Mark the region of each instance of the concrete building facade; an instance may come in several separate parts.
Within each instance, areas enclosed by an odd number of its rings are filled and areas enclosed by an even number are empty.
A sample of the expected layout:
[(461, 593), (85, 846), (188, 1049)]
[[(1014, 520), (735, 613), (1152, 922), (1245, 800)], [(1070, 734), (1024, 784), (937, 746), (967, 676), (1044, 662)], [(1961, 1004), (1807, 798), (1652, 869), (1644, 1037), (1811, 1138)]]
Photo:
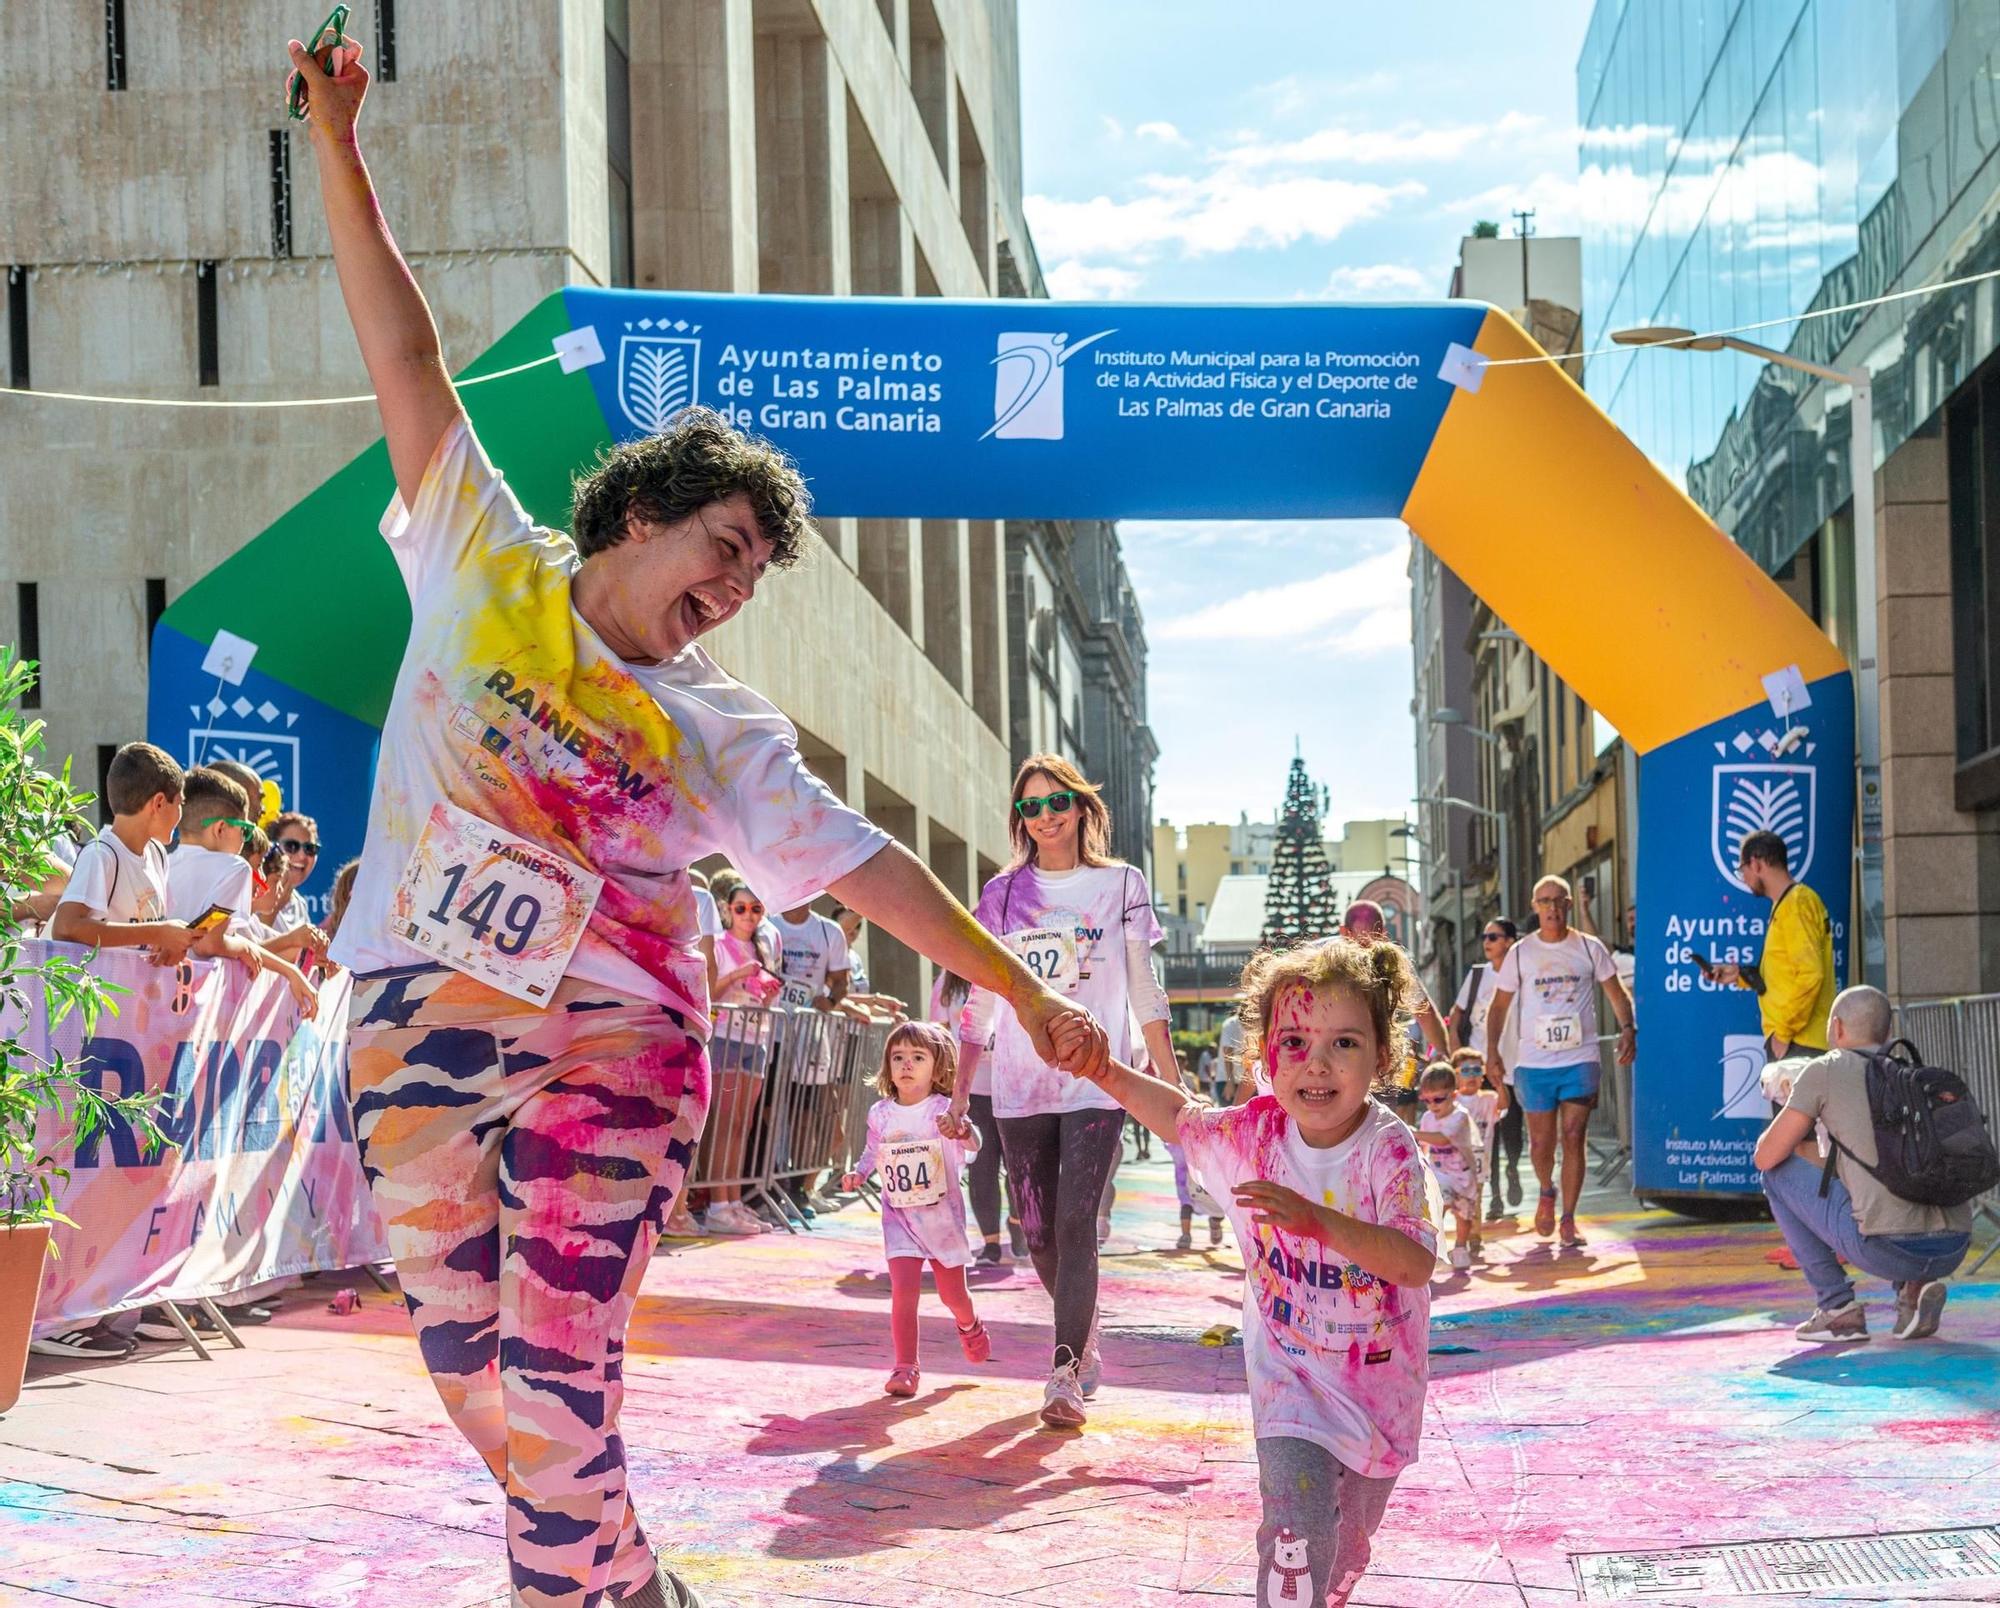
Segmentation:
[[(363, 138), (388, 219), (437, 313), (450, 360), (463, 365), (546, 294), (579, 282), (714, 291), (978, 297), (1042, 292), (1020, 202), (1018, 71), (1013, 0), (467, 0), (414, 17), (388, 0), (357, 0), (349, 25), (374, 71)], [(309, 143), (281, 109), (283, 23), (251, 0), (207, 0), (168, 9), (23, 1), (0, 8), (0, 143), (13, 157), (0, 199), (0, 264), (8, 265), (7, 378), (13, 389), (240, 402), (360, 394), (367, 386), (327, 255)], [(0, 398), (0, 635), (40, 657), (51, 751), (93, 787), (116, 745), (142, 735), (149, 631), (168, 602), (379, 434), (372, 405), (248, 410), (109, 407), (20, 396)], [(835, 788), (913, 847), (962, 898), (1007, 857), (1005, 809), (1020, 688), (1008, 614), (1011, 537), (993, 520), (826, 520), (824, 552), (763, 588), (756, 606), (713, 638), (715, 655), (792, 715), (809, 758)], [(1120, 747), (1118, 726), (1144, 734), (1143, 638), (1108, 526), (1086, 571), (1099, 593), (1079, 613), (1074, 683), (1123, 651), (1107, 708), (1064, 706), (1057, 737), (1113, 777), (1143, 846), (1151, 735)], [(927, 981), (913, 954), (871, 934), (875, 986), (918, 999)], [(312, 600), (311, 576), (272, 576), (272, 629)]]

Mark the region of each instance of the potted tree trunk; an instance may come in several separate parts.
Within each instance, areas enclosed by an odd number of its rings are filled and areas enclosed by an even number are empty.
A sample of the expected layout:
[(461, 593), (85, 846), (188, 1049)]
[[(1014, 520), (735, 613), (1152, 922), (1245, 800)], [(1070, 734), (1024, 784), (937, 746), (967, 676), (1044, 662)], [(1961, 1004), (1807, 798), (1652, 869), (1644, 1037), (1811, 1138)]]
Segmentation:
[(60, 1211), (60, 1192), (70, 1176), (60, 1157), (76, 1141), (123, 1119), (159, 1141), (151, 1111), (156, 1095), (105, 1099), (90, 1080), (89, 1069), (37, 1048), (47, 1041), (25, 1012), (47, 1008), (51, 1026), (74, 1010), (89, 1030), (109, 1003), (107, 987), (83, 965), (65, 957), (24, 954), (21, 940), (66, 875), (50, 849), (90, 799), (71, 790), (66, 763), (61, 776), (50, 776), (35, 762), (43, 741), (42, 722), (23, 720), (19, 701), (34, 682), (34, 668), (0, 646), (0, 1413), (12, 1408), (19, 1396), (42, 1275), (54, 1224), (70, 1222)]

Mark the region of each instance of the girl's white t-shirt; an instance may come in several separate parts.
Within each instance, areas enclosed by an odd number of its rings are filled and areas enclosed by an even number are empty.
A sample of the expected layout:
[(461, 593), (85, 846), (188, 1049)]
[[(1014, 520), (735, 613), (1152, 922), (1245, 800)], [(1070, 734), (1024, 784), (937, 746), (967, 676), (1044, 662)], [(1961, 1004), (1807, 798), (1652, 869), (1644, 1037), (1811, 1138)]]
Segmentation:
[(950, 1097), (936, 1093), (913, 1105), (904, 1105), (891, 1096), (878, 1100), (869, 1111), (865, 1146), (854, 1170), (864, 1176), (877, 1165), (883, 1146), (905, 1139), (936, 1143), (947, 1175), (941, 1199), (919, 1207), (896, 1207), (884, 1196), (880, 1205), (885, 1251), (888, 1257), (921, 1257), (946, 1266), (967, 1266), (971, 1261), (962, 1178), (964, 1158), (975, 1146), (941, 1136), (936, 1119), (950, 1110)]
[(426, 962), (432, 956), (391, 931), (407, 866), (436, 805), (444, 802), (602, 876), (603, 885), (566, 975), (678, 1010), (705, 1033), (708, 992), (688, 865), (722, 853), (777, 908), (796, 908), (868, 860), (891, 840), (805, 768), (792, 724), (762, 696), (728, 675), (697, 645), (662, 665), (631, 665), (615, 657), (571, 604), (571, 581), (581, 561), (567, 536), (533, 524), (462, 418), (440, 438), (411, 507), (393, 500), (381, 526), (412, 600), (413, 625), (382, 734), (364, 855), (331, 958), (359, 973)]
[[(1145, 877), (1132, 866), (1118, 863), (1047, 873), (1029, 864), (1001, 873), (986, 883), (974, 915), (983, 927), (1022, 956), (1029, 969), (1087, 1009), (1108, 1030), (1112, 1057), (1130, 1066), (1140, 1041), (1131, 1010), (1127, 937), (1139, 937), (1149, 947), (1163, 938)], [(1009, 1117), (1118, 1107), (1096, 1084), (1043, 1062), (1013, 1012), (1000, 1011), (993, 1025), (991, 1095), (995, 1115)]]
[(1361, 1220), (1392, 1228), (1436, 1252), (1436, 1212), (1416, 1140), (1391, 1110), (1371, 1100), (1354, 1135), (1324, 1150), (1307, 1146), (1274, 1096), (1265, 1093), (1238, 1107), (1218, 1109), (1192, 1102), (1182, 1108), (1177, 1131), (1189, 1163), (1208, 1181), (1231, 1221), (1246, 1264), (1242, 1325), (1254, 1429), (1258, 1437), (1296, 1436), (1321, 1445), (1346, 1467), (1369, 1478), (1392, 1476), (1417, 1459), (1428, 1370), (1429, 1288), (1389, 1286), (1316, 1241), (1257, 1226), (1235, 1199), (1235, 1186), (1248, 1180), (1267, 1179)]

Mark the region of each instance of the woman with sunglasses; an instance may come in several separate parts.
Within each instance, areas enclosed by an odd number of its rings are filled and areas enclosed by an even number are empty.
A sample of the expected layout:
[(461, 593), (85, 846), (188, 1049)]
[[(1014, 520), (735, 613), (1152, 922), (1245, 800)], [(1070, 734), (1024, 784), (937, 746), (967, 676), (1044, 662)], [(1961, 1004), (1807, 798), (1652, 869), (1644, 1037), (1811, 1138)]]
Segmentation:
[(334, 268), (379, 408), (395, 490), (381, 532), (411, 601), (411, 629), (383, 727), (362, 863), (334, 956), (353, 971), (347, 1080), (356, 1143), (395, 1258), (421, 1353), (447, 1411), (502, 1487), (513, 1608), (676, 1608), (699, 1599), (654, 1553), (636, 1513), (619, 1426), (625, 1334), (661, 1223), (681, 1192), (710, 1101), (708, 988), (688, 867), (724, 854), (776, 909), (831, 892), (922, 954), (1007, 997), (1036, 1046), (1074, 1071), (1103, 1070), (1103, 1031), (976, 925), (915, 856), (841, 801), (804, 766), (794, 727), (769, 701), (725, 672), (697, 643), (749, 605), (766, 575), (798, 559), (813, 539), (805, 481), (786, 457), (699, 406), (606, 453), (576, 480), (567, 535), (536, 524), (482, 446), (456, 391), (432, 314), (392, 236), (357, 139), (368, 80), (358, 45), (332, 37), (317, 57), (295, 39), (287, 50), (314, 157)]
[[(1049, 986), (1088, 1010), (1109, 1032), (1113, 1059), (1133, 1065), (1132, 1024), (1138, 1023), (1154, 1075), (1175, 1080), (1179, 1071), (1169, 1035), (1167, 1000), (1152, 969), (1151, 950), (1163, 937), (1144, 874), (1109, 855), (1110, 815), (1098, 791), (1067, 758), (1043, 753), (1025, 761), (1015, 778), (1009, 823), (1015, 863), (986, 884), (976, 918)], [(989, 1032), (994, 1033), (990, 1088), (1012, 1196), (1037, 1275), (1054, 1300), (1054, 1354), (1041, 1417), (1052, 1426), (1079, 1427), (1102, 1368), (1098, 1350), (1098, 1218), (1100, 1202), (1122, 1150), (1124, 1111), (1098, 1085), (1060, 1070), (1010, 1022), (993, 1025), (992, 997), (976, 986), (961, 1030), (960, 1063), (952, 1114), (963, 1117)]]
[[(1453, 1051), (1469, 1047), (1485, 1055), (1488, 1012), (1497, 989), (1495, 981), (1500, 964), (1518, 937), (1518, 925), (1509, 918), (1497, 917), (1485, 923), (1480, 936), (1484, 959), (1470, 968), (1452, 1008), (1448, 1024)], [(1502, 1046), (1506, 1085), (1495, 1090), (1504, 1104), (1496, 1130), (1497, 1142), (1506, 1159), (1508, 1203), (1519, 1207), (1523, 1198), (1519, 1170), (1524, 1141), (1524, 1124), (1521, 1107), (1512, 1094), (1514, 1050), (1519, 1028), (1518, 1017), (1502, 1024), (1508, 1042)], [(1487, 1220), (1498, 1220), (1505, 1215), (1501, 1194), (1501, 1171), (1497, 1157), (1488, 1157), (1492, 1188)]]
[[(764, 1043), (754, 1028), (732, 1033), (725, 1024), (710, 1045), (715, 1080), (714, 1105), (707, 1141), (712, 1148), (711, 1175), (723, 1178), (741, 1177), (765, 1082)], [(745, 884), (735, 882), (720, 913), (724, 930), (715, 940), (716, 979), (714, 1004), (767, 1008), (782, 990), (778, 949), (768, 941), (765, 903)], [(702, 1222), (709, 1232), (728, 1235), (756, 1235), (769, 1226), (743, 1203), (739, 1184), (719, 1183), (709, 1187), (710, 1201)]]
[(285, 811), (273, 818), (268, 829), (274, 850), (282, 857), (285, 874), (285, 893), (267, 923), (273, 934), (266, 947), (291, 957), (310, 951), (317, 962), (324, 959), (330, 939), (328, 933), (313, 922), (309, 906), (298, 890), (315, 873), (321, 848), (315, 821), (298, 811)]

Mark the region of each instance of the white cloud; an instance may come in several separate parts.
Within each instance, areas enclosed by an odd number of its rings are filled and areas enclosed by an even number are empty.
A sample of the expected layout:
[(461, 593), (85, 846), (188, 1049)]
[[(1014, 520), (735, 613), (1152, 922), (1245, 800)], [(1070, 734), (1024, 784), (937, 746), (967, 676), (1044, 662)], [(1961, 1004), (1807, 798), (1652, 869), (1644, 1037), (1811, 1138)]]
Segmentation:
[(1188, 143), (1185, 138), (1173, 123), (1165, 121), (1148, 121), (1137, 126), (1134, 131), (1136, 137), (1156, 140), (1166, 145), (1184, 145)]
[(1346, 657), (1363, 657), (1410, 643), (1408, 545), (1400, 543), (1340, 568), (1303, 579), (1257, 588), (1150, 626), (1149, 637), (1159, 642), (1252, 643), (1289, 643)]
[(1578, 146), (1575, 130), (1535, 115), (1509, 112), (1494, 121), (1457, 124), (1426, 124), (1412, 119), (1386, 128), (1325, 127), (1295, 140), (1239, 142), (1217, 154), (1220, 161), (1238, 169), (1322, 166), (1332, 164), (1371, 166), (1460, 161), (1473, 151), (1503, 150), (1512, 161), (1534, 152), (1561, 149), (1573, 154)]
[(1246, 182), (1242, 176), (1217, 172), (1198, 178), (1151, 174), (1142, 182), (1152, 193), (1120, 201), (1101, 195), (1081, 202), (1031, 195), (1024, 204), (1040, 252), (1051, 259), (1113, 256), (1144, 259), (1148, 254), (1172, 247), (1189, 256), (1295, 244), (1299, 240), (1331, 241), (1356, 224), (1380, 217), (1399, 201), (1424, 196), (1424, 186), (1412, 180), (1386, 184), (1300, 175)]
[(1062, 300), (1114, 300), (1130, 296), (1144, 280), (1139, 271), (1108, 264), (1092, 265), (1072, 260), (1055, 263), (1044, 272), (1051, 297)]
[(1389, 300), (1441, 295), (1440, 278), (1407, 265), (1384, 263), (1364, 265), (1346, 265), (1332, 269), (1321, 296), (1331, 299)]

